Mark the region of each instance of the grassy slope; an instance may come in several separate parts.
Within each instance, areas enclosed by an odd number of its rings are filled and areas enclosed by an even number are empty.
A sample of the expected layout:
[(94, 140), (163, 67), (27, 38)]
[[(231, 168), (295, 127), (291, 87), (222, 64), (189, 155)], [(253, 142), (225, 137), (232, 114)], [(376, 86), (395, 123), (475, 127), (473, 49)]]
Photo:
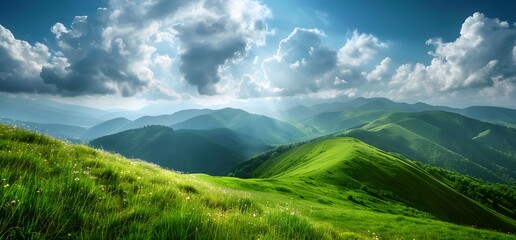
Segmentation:
[(479, 204), (459, 194), (411, 163), (384, 153), (355, 139), (339, 138), (334, 138), (306, 144), (295, 148), (277, 157), (267, 161), (255, 170), (253, 174), (258, 177), (262, 177), (278, 179), (298, 179), (307, 180), (311, 179), (332, 184), (345, 189), (366, 189), (375, 195), (376, 189), (380, 198), (401, 202), (413, 207), (430, 213), (442, 220), (463, 224), (480, 226), (486, 228), (495, 228), (499, 227), (506, 230), (516, 229), (515, 222), (486, 209)]
[(485, 180), (495, 182), (513, 182), (516, 176), (514, 170), (516, 166), (516, 130), (497, 125), (482, 122), (456, 114), (439, 111), (428, 111), (416, 113), (395, 113), (372, 122), (360, 128), (347, 131), (343, 134), (354, 137), (387, 151), (398, 152), (410, 158), (436, 166), (443, 167)]
[[(36, 134), (0, 125), (0, 238), (88, 238), (103, 239), (107, 238), (230, 239), (342, 239), (397, 238), (436, 239), (480, 238), (487, 239), (514, 239), (511, 235), (455, 225), (431, 219), (425, 214), (401, 205), (386, 204), (381, 200), (369, 200), (364, 192), (342, 189), (330, 182), (313, 179), (302, 180), (298, 178), (256, 179), (217, 178), (205, 175), (186, 175), (174, 173), (144, 162), (127, 160), (120, 157), (82, 146), (68, 144)], [(374, 206), (383, 207), (374, 210)]]

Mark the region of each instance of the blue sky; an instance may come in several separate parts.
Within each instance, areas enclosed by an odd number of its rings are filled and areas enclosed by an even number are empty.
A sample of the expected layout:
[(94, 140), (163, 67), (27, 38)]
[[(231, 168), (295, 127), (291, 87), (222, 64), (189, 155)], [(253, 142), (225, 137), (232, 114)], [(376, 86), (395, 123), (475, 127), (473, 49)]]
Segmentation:
[(196, 104), (207, 106), (233, 105), (237, 106), (271, 104), (281, 106), (297, 103), (344, 100), (356, 97), (386, 97), (400, 101), (414, 102), (418, 101), (452, 106), (493, 105), (516, 108), (516, 4), (509, 1), (460, 0), (454, 1), (364, 0), (336, 0), (318, 1), (314, 0), (222, 1), (212, 0), (194, 1), (186, 0), (168, 1), (162, 0), (126, 2), (122, 0), (58, 0), (48, 1), (26, 0), (7, 0), (0, 2), (0, 89), (1, 95), (49, 98), (60, 101), (104, 107), (134, 108), (157, 103)]

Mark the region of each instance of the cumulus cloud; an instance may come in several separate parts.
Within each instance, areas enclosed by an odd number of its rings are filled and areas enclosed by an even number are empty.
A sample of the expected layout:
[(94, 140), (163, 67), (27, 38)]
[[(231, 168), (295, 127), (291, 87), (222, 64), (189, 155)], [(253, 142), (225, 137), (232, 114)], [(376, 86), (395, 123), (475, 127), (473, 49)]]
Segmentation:
[(363, 71), (362, 75), (369, 81), (380, 81), (385, 79), (390, 76), (389, 75), (389, 70), (391, 63), (391, 58), (387, 57), (386, 57), (376, 66), (374, 70), (368, 73)]
[[(264, 96), (289, 96), (322, 92), (336, 92), (328, 90), (346, 91), (353, 88), (356, 94), (356, 86), (361, 84), (367, 76), (367, 71), (371, 71), (369, 78), (383, 78), (387, 73), (391, 58), (387, 58), (379, 64), (378, 69), (370, 70), (373, 61), (380, 50), (388, 47), (386, 43), (381, 41), (372, 34), (361, 34), (356, 31), (345, 42), (342, 48), (336, 51), (322, 44), (322, 38), (326, 37), (323, 31), (316, 29), (295, 28), (286, 38), (280, 41), (278, 48), (274, 55), (264, 59), (262, 63), (263, 82), (257, 76), (250, 81), (247, 77), (242, 80), (245, 84), (240, 84), (241, 97), (251, 97), (256, 96), (258, 92)], [(253, 88), (252, 91), (245, 88)]]
[[(30, 55), (19, 58), (11, 53), (2, 55), (6, 70), (2, 71), (2, 83), (13, 85), (2, 90), (55, 93), (66, 96), (97, 94), (114, 94), (124, 96), (129, 96), (171, 85), (177, 86), (181, 83), (187, 83), (197, 87), (199, 94), (213, 95), (218, 93), (216, 85), (221, 79), (222, 70), (246, 57), (253, 46), (265, 44), (265, 37), (270, 33), (265, 21), (270, 15), (270, 11), (266, 6), (255, 0), (237, 0), (225, 1), (219, 0), (189, 1), (148, 0), (133, 2), (121, 0), (111, 0), (107, 8), (99, 8), (96, 14), (89, 16), (77, 16), (70, 25), (57, 23), (49, 29), (55, 36), (57, 49), (49, 50), (42, 44), (31, 45), (16, 39), (4, 28), (1, 33), (6, 40), (1, 49), (7, 53), (9, 48), (21, 48)], [(178, 76), (174, 79), (161, 79), (159, 73), (170, 70), (172, 64), (176, 64), (183, 81)], [(21, 78), (25, 81), (12, 81), (11, 78)], [(165, 85), (164, 81), (176, 81)], [(176, 94), (170, 89), (162, 93), (170, 92)]]
[(516, 80), (516, 65), (513, 52), (516, 45), (516, 29), (506, 22), (486, 17), (480, 13), (475, 13), (465, 20), (460, 31), (460, 35), (454, 42), (444, 42), (440, 39), (430, 39), (425, 43), (435, 47), (435, 51), (429, 53), (433, 56), (430, 65), (419, 64), (405, 64), (399, 67), (392, 79), (391, 85), (401, 86), (400, 91), (406, 93), (425, 92), (429, 94), (435, 94), (439, 92), (453, 92), (474, 89), (486, 96), (496, 91), (503, 95), (512, 94)]
[(43, 66), (47, 65), (51, 58), (51, 53), (46, 45), (39, 43), (32, 45), (25, 41), (18, 40), (10, 31), (1, 25), (0, 26), (0, 90), (6, 92), (14, 92), (49, 93), (54, 91), (53, 86), (43, 83), (39, 77), (39, 74)]
[(264, 60), (262, 67), (265, 77), (276, 90), (277, 94), (285, 96), (303, 93), (315, 92), (326, 84), (332, 73), (336, 67), (336, 52), (322, 45), (321, 37), (325, 36), (323, 32), (317, 29), (310, 29), (296, 28), (289, 36), (281, 41), (275, 55)]
[(207, 1), (199, 8), (194, 11), (186, 12), (180, 15), (182, 22), (174, 27), (181, 42), (180, 65), (180, 70), (188, 83), (197, 86), (199, 94), (212, 95), (218, 94), (215, 86), (220, 80), (223, 66), (233, 61), (238, 61), (247, 54), (252, 44), (262, 45), (265, 41), (265, 37), (269, 34), (265, 21), (270, 15), (270, 11), (264, 6), (254, 1)]
[(347, 40), (343, 47), (339, 49), (338, 54), (338, 58), (339, 64), (345, 67), (358, 67), (362, 66), (367, 63), (375, 57), (379, 50), (387, 48), (388, 44), (379, 40), (377, 37), (371, 34), (367, 34), (363, 33), (361, 34), (356, 31), (354, 31), (351, 38), (347, 39)]
[(99, 9), (97, 14), (93, 17), (80, 16), (75, 17), (69, 29), (58, 23), (53, 26), (51, 31), (55, 34), (63, 61), (59, 64), (43, 67), (40, 74), (45, 83), (55, 85), (59, 94), (66, 96), (72, 96), (90, 94), (118, 94), (124, 96), (131, 96), (141, 91), (148, 85), (148, 81), (130, 65), (135, 60), (132, 56), (138, 54), (136, 47), (140, 47), (141, 41), (134, 45), (127, 41), (126, 36), (119, 35), (114, 39), (109, 39), (103, 36), (104, 29), (109, 28), (108, 13), (106, 9)]

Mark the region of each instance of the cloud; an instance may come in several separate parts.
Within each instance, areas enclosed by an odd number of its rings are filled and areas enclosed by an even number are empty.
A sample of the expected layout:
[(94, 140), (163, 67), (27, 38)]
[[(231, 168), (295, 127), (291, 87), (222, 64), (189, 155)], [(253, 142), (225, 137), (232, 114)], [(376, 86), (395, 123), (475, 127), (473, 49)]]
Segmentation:
[[(513, 53), (516, 46), (516, 29), (506, 22), (486, 17), (480, 13), (475, 13), (465, 20), (460, 31), (460, 35), (454, 42), (444, 42), (439, 38), (427, 40), (427, 44), (435, 47), (435, 51), (429, 53), (433, 56), (430, 65), (419, 64), (405, 64), (399, 67), (392, 79), (391, 85), (395, 88), (399, 86), (402, 93), (421, 93), (434, 94), (466, 91), (470, 89), (476, 89), (486, 97), (495, 90), (503, 95), (512, 94), (516, 80), (516, 64)], [(506, 88), (508, 91), (501, 90)]]
[(376, 66), (374, 70), (368, 73), (363, 71), (362, 75), (369, 81), (380, 81), (385, 79), (390, 76), (389, 75), (389, 70), (391, 63), (391, 58), (387, 57), (381, 61), (379, 65)]
[(267, 80), (278, 95), (286, 96), (304, 93), (315, 92), (324, 87), (332, 78), (332, 73), (336, 68), (337, 59), (336, 52), (321, 44), (321, 38), (325, 36), (323, 32), (317, 29), (310, 29), (296, 28), (289, 36), (281, 41), (276, 54), (271, 57), (264, 60), (262, 64), (263, 71)]
[(351, 38), (347, 39), (347, 40), (343, 47), (339, 49), (338, 54), (338, 60), (340, 65), (346, 68), (358, 67), (362, 66), (367, 63), (374, 58), (377, 53), (382, 49), (388, 48), (388, 44), (379, 40), (377, 37), (371, 34), (367, 34), (363, 33), (361, 34), (356, 31), (354, 31)]
[(109, 29), (107, 18), (107, 9), (99, 9), (97, 14), (91, 17), (83, 16), (76, 16), (73, 21), (69, 30), (63, 24), (57, 23), (52, 27), (52, 31), (55, 35), (63, 59), (62, 63), (43, 67), (40, 74), (45, 83), (56, 86), (58, 93), (65, 96), (72, 96), (92, 94), (118, 94), (122, 96), (132, 96), (141, 91), (149, 84), (147, 79), (130, 66), (135, 60), (133, 56), (139, 53), (137, 48), (143, 43), (139, 41), (134, 44), (127, 40), (130, 34), (105, 37), (105, 29)]
[(46, 45), (39, 43), (32, 45), (27, 42), (16, 39), (10, 31), (1, 25), (0, 26), (0, 87), (1, 91), (15, 93), (19, 92), (42, 93), (50, 93), (54, 91), (53, 86), (43, 83), (39, 77), (39, 73), (42, 67), (47, 64), (51, 59), (51, 53)]
[(280, 41), (278, 48), (274, 55), (264, 59), (262, 63), (262, 80), (259, 74), (251, 79), (245, 77), (242, 81), (246, 84), (240, 84), (241, 97), (255, 97), (260, 94), (264, 96), (291, 96), (324, 92), (347, 91), (354, 88), (353, 95), (357, 92), (356, 87), (364, 84), (365, 79), (370, 71), (369, 78), (383, 78), (387, 73), (391, 58), (385, 58), (375, 70), (370, 70), (373, 61), (381, 50), (388, 47), (386, 43), (381, 41), (372, 34), (361, 34), (356, 31), (347, 39), (340, 50), (336, 51), (322, 44), (322, 39), (326, 36), (323, 31), (316, 29), (295, 28), (286, 38)]
[[(212, 95), (218, 93), (216, 85), (222, 78), (223, 71), (246, 56), (254, 45), (263, 45), (266, 37), (270, 32), (265, 21), (270, 15), (270, 11), (266, 6), (255, 0), (240, 0), (223, 1), (219, 0), (191, 1), (146, 0), (134, 2), (119, 0), (111, 0), (108, 8), (100, 8), (91, 16), (77, 16), (69, 26), (62, 23), (57, 23), (49, 29), (54, 34), (57, 48), (50, 50), (43, 44), (32, 45), (16, 39), (6, 29), (2, 28), (2, 36), (9, 40), (2, 46), (4, 67), (10, 67), (2, 71), (2, 83), (7, 86), (1, 91), (44, 92), (68, 96), (113, 94), (123, 96), (130, 96), (147, 93), (166, 86), (178, 86), (184, 82), (197, 87), (199, 94)], [(9, 52), (13, 48), (24, 48), (16, 51), (26, 52), (31, 56), (24, 56), (21, 60)], [(173, 75), (173, 67), (179, 70), (180, 76)], [(172, 89), (160, 92), (176, 95)], [(16, 82), (10, 79), (24, 79)]]
[(173, 59), (167, 54), (162, 54), (164, 55), (157, 54), (154, 58), (153, 62), (163, 70), (166, 70), (170, 68), (172, 64)]
[(246, 55), (253, 44), (261, 45), (265, 42), (265, 38), (269, 33), (265, 21), (270, 15), (270, 11), (264, 6), (254, 1), (207, 1), (199, 8), (194, 11), (187, 12), (180, 15), (181, 23), (174, 27), (181, 42), (180, 62), (180, 71), (187, 82), (197, 87), (199, 93), (203, 95), (213, 95), (217, 94), (216, 84), (220, 81), (223, 67), (234, 61), (238, 61)]

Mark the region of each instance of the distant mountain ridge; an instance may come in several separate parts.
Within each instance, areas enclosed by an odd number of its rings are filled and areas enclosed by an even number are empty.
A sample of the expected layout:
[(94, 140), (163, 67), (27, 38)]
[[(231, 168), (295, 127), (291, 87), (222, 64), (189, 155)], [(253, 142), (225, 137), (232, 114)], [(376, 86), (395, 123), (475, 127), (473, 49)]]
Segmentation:
[(205, 109), (190, 109), (176, 112), (172, 114), (155, 116), (144, 116), (132, 121), (125, 118), (115, 118), (99, 124), (89, 129), (81, 137), (82, 139), (89, 140), (100, 137), (131, 129), (135, 129), (151, 125), (158, 125), (169, 126), (189, 119), (196, 116), (210, 113), (215, 110)]
[(262, 115), (252, 114), (240, 109), (226, 108), (206, 114), (197, 116), (177, 124), (170, 126), (175, 129), (194, 129), (205, 130), (219, 128), (228, 128), (240, 133), (250, 135), (262, 140), (268, 144), (284, 144), (305, 139), (309, 137), (299, 129), (287, 123)]
[(118, 153), (129, 158), (139, 158), (154, 163), (163, 167), (189, 173), (206, 173), (214, 175), (218, 175), (225, 174), (230, 168), (254, 155), (270, 149), (270, 147), (261, 141), (250, 136), (239, 134), (229, 129), (222, 128), (207, 130), (196, 130), (186, 129), (177, 131), (169, 127), (153, 125), (137, 129), (129, 130), (95, 139), (89, 142), (91, 146)]
[(441, 111), (424, 111), (422, 112), (402, 112), (392, 113), (369, 123), (359, 128), (344, 131), (342, 135), (353, 137), (384, 150), (399, 153), (412, 159), (436, 166), (442, 167), (485, 180), (490, 181), (516, 183), (516, 129), (510, 128), (473, 119), (458, 114)]

